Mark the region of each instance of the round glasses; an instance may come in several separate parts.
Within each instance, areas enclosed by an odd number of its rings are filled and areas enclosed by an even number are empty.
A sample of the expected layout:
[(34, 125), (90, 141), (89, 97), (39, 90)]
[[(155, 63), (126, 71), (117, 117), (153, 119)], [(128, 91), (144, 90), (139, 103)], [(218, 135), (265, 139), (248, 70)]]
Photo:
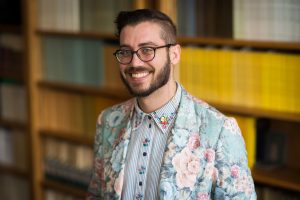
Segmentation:
[(146, 62), (152, 61), (155, 57), (155, 51), (158, 49), (167, 47), (168, 48), (169, 48), (174, 45), (177, 45), (175, 44), (168, 44), (166, 45), (155, 47), (142, 47), (135, 51), (134, 51), (127, 49), (123, 49), (115, 50), (117, 51), (113, 54), (116, 58), (119, 63), (124, 64), (130, 64), (133, 58), (133, 55), (136, 54), (141, 61)]

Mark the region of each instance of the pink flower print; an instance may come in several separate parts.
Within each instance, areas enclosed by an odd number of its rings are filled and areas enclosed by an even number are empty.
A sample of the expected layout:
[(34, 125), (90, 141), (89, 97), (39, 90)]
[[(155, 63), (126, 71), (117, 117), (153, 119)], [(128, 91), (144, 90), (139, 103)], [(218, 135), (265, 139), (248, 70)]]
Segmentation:
[(231, 132), (232, 134), (237, 135), (241, 135), (241, 132), (237, 123), (235, 119), (233, 118), (227, 118), (229, 119), (225, 120), (223, 127)]
[(162, 124), (163, 128), (166, 128), (168, 124), (168, 117), (166, 116), (162, 116), (160, 119), (160, 123)]
[(200, 200), (209, 200), (209, 196), (207, 192), (200, 192), (197, 194), (197, 198), (195, 199)]
[(215, 159), (215, 151), (213, 149), (209, 148), (210, 149), (206, 149), (204, 153), (204, 156), (207, 162), (209, 162), (209, 163), (214, 161)]
[(104, 167), (104, 163), (103, 160), (102, 160), (98, 158), (96, 158), (94, 162), (95, 166), (95, 172), (96, 174), (99, 178), (103, 178)]
[(231, 171), (231, 175), (232, 177), (237, 178), (239, 175), (239, 170), (240, 170), (239, 166), (235, 165), (233, 165), (230, 170)]
[[(104, 192), (106, 189), (106, 187), (104, 175), (104, 161), (98, 158), (96, 158), (94, 162), (95, 170), (95, 175), (96, 175), (98, 180), (100, 180), (101, 184), (101, 188)], [(92, 183), (92, 187), (94, 188), (98, 187), (98, 181), (93, 180)]]
[(176, 182), (179, 188), (190, 187), (190, 188), (194, 186), (197, 177), (200, 172), (201, 169), (200, 164), (200, 159), (193, 154), (188, 148), (184, 148), (182, 151), (173, 158), (172, 163), (177, 173), (176, 176)]
[(189, 145), (187, 145), (190, 150), (192, 151), (196, 149), (200, 146), (200, 137), (198, 133), (193, 133), (189, 139), (188, 144)]
[(118, 178), (116, 180), (114, 185), (114, 189), (118, 195), (121, 195), (123, 185), (124, 173), (124, 169), (122, 169), (119, 174)]

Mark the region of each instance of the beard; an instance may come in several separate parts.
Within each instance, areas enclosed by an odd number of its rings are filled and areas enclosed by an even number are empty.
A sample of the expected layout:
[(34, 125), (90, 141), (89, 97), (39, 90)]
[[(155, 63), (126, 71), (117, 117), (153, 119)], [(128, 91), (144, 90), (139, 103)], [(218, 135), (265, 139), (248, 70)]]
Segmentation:
[[(139, 89), (135, 88), (132, 86), (130, 84), (120, 72), (121, 78), (122, 80), (128, 90), (133, 96), (138, 97), (146, 97), (153, 93), (153, 92), (167, 84), (167, 81), (168, 83), (170, 77), (171, 65), (170, 59), (171, 58), (167, 57), (167, 60), (163, 67), (158, 74), (156, 80), (152, 81), (147, 89)], [(129, 67), (127, 71), (134, 72), (143, 71), (144, 69), (144, 67)], [(153, 69), (151, 73), (155, 72), (154, 71)]]

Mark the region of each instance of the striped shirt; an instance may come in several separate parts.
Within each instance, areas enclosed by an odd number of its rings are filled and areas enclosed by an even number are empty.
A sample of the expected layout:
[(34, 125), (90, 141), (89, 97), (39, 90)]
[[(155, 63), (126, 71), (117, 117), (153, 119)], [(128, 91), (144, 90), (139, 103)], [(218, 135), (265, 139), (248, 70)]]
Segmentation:
[(158, 187), (159, 181), (160, 169), (166, 145), (167, 139), (172, 128), (173, 127), (181, 97), (181, 86), (177, 83), (177, 91), (173, 98), (165, 105), (159, 109), (151, 113), (144, 113), (139, 107), (137, 101), (135, 103), (135, 109), (134, 116), (132, 119), (132, 132), (127, 154), (126, 161), (122, 197), (125, 200), (140, 199), (138, 200), (147, 199), (158, 199), (159, 195)]

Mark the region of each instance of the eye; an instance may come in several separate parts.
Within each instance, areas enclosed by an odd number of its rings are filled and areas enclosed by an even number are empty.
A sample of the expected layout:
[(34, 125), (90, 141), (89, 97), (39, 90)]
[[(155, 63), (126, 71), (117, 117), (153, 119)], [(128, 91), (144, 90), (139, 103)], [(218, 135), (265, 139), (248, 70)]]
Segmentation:
[(154, 50), (153, 48), (149, 47), (144, 47), (140, 49), (141, 53), (144, 55), (149, 55), (153, 54)]
[(122, 57), (131, 57), (132, 55), (132, 51), (130, 50), (119, 50), (118, 53), (119, 56)]

